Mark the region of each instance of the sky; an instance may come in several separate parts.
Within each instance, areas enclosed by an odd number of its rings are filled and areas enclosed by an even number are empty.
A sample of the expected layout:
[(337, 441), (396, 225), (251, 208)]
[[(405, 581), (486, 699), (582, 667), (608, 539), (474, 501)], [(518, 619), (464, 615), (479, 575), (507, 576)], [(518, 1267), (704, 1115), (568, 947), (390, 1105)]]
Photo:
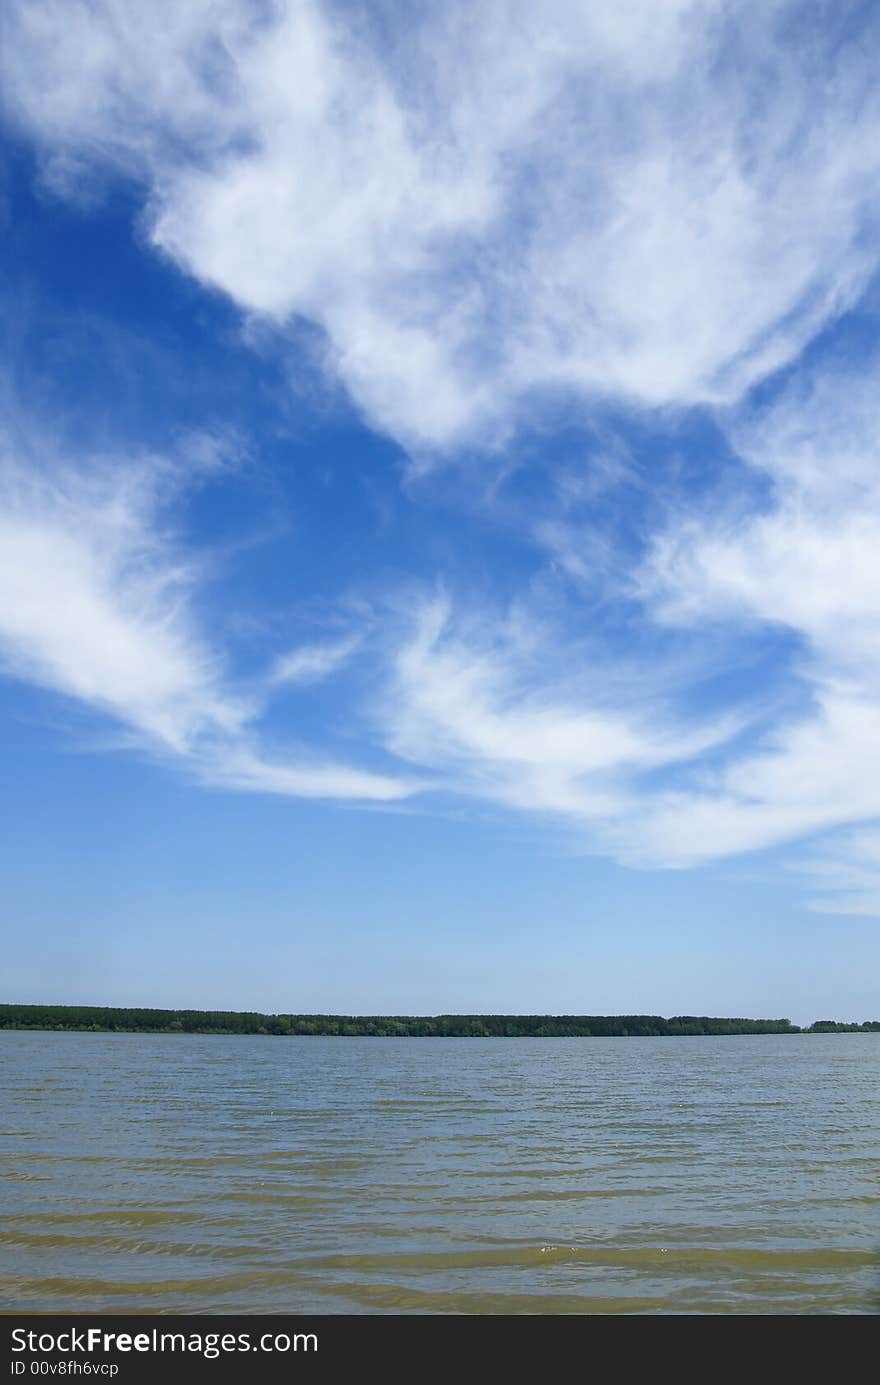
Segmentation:
[(420, 7), (388, 0), (10, 0), (5, 22), (0, 199), (0, 714), (4, 1001), (366, 1013), (513, 1012), (708, 1014), (860, 1020), (880, 1014), (880, 342), (880, 89), (875, 78), (880, 12), (873, 4), (780, 0), (483, 1)]

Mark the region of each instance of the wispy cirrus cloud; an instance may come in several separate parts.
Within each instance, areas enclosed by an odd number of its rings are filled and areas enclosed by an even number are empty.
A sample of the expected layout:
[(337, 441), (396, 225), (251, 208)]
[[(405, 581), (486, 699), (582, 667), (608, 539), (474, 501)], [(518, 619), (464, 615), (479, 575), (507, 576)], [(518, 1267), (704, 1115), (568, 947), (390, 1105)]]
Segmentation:
[(343, 638), (315, 644), (302, 645), (277, 656), (265, 677), (266, 688), (279, 688), (289, 685), (308, 684), (321, 681), (333, 674), (347, 663), (362, 642), (358, 636), (350, 635)]
[(647, 866), (686, 867), (797, 840), (802, 837), (876, 817), (880, 812), (877, 773), (880, 768), (880, 711), (875, 700), (842, 688), (826, 694), (816, 693), (817, 708), (812, 715), (784, 722), (767, 733), (763, 747), (742, 752), (720, 769), (697, 769), (687, 789), (643, 797), (623, 822), (609, 824), (605, 838), (608, 849), (625, 862)]
[[(661, 508), (638, 501), (639, 543), (625, 542), (607, 514), (649, 493), (657, 462), (649, 444), (633, 458), (611, 450), (563, 476), (570, 493), (523, 520), (523, 532), (578, 588), (552, 631), (435, 598), (420, 603), (408, 627), (381, 642), (381, 742), (411, 770), (381, 774), (328, 762), (301, 746), (288, 759), (271, 754), (259, 724), (267, 699), (339, 674), (363, 651), (360, 634), (278, 651), (259, 675), (240, 684), (195, 615), (196, 566), (157, 522), (160, 467), (23, 470), (14, 459), (2, 476), (0, 647), (7, 671), (99, 708), (209, 784), (295, 795), (395, 799), (429, 784), (567, 821), (595, 848), (639, 865), (684, 866), (880, 818), (880, 678), (876, 362), (862, 350), (832, 364), (820, 352), (787, 383), (767, 382), (860, 298), (880, 263), (880, 100), (871, 57), (880, 22), (870, 7), (839, 17), (788, 0), (734, 5), (718, 0), (532, 6), (513, 0), (424, 8), (399, 31), (383, 6), (207, 0), (133, 8), (122, 0), (13, 0), (6, 28), (6, 109), (42, 153), (44, 178), (64, 196), (108, 167), (143, 184), (147, 244), (283, 336), (306, 319), (323, 333), (324, 362), (368, 420), (424, 462), (499, 446), (553, 400), (586, 409), (600, 399), (644, 421), (709, 407), (736, 457), (706, 455), (707, 474), (737, 468), (734, 506), (721, 486), (669, 494)], [(770, 631), (781, 635), (774, 663), (792, 696), (759, 719), (734, 686), (738, 652)], [(869, 909), (865, 838), (851, 836), (832, 860), (839, 887), (849, 859), (854, 902)], [(630, 640), (583, 639), (588, 590)], [(660, 675), (683, 635), (691, 635), (691, 688), (676, 688)], [(694, 686), (732, 674), (722, 710), (701, 711)], [(727, 669), (692, 651), (723, 626), (732, 652)]]
[(731, 400), (794, 356), (819, 328), (853, 302), (876, 267), (880, 106), (870, 55), (875, 20), (866, 13), (843, 34), (797, 3), (731, 5), (715, 0), (580, 6), (559, 0), (539, 8), (513, 0), (448, 5), (408, 16), (405, 41), (395, 41), (381, 10), (302, 0), (265, 7), (238, 0), (149, 5), (137, 15), (120, 0), (12, 3), (6, 25), (7, 107), (44, 149), (49, 169), (111, 164), (144, 181), (149, 193), (148, 231), (156, 248), (251, 312), (282, 323), (306, 317), (326, 332), (327, 360), (371, 422), (417, 452), (500, 438), (541, 395), (612, 396), (648, 406)]
[[(789, 678), (802, 689), (802, 708), (783, 717), (759, 745), (708, 777), (691, 792), (669, 796), (650, 809), (639, 836), (644, 857), (681, 864), (768, 845), (880, 816), (880, 604), (880, 485), (877, 474), (880, 410), (875, 399), (876, 359), (863, 355), (858, 373), (822, 363), (788, 382), (771, 404), (736, 421), (731, 432), (744, 459), (768, 478), (771, 490), (757, 510), (684, 515), (656, 537), (638, 581), (653, 618), (672, 628), (697, 630), (719, 624), (737, 627), (743, 635), (770, 627), (787, 633), (792, 641), (788, 654)], [(843, 852), (837, 847), (836, 870), (843, 870)]]
[(186, 607), (195, 576), (193, 565), (164, 545), (152, 521), (164, 467), (149, 462), (135, 469), (106, 462), (86, 474), (68, 467), (42, 472), (31, 457), (28, 469), (6, 456), (0, 478), (0, 648), (5, 672), (64, 692), (115, 717), (174, 753), (185, 753), (196, 738), (206, 732), (236, 733), (249, 717), (247, 703), (224, 692), (219, 664), (194, 627)]
[[(136, 747), (162, 755), (203, 781), (234, 788), (296, 796), (387, 800), (407, 795), (414, 788), (404, 778), (367, 772), (324, 760), (319, 751), (301, 747), (296, 757), (271, 756), (263, 749), (258, 725), (269, 691), (280, 682), (278, 666), (265, 678), (244, 686), (199, 623), (194, 596), (205, 577), (195, 559), (184, 555), (167, 520), (168, 499), (183, 483), (182, 464), (191, 472), (193, 457), (216, 456), (210, 436), (201, 448), (188, 436), (181, 458), (94, 458), (74, 463), (51, 457), (37, 439), (26, 459), (8, 443), (0, 464), (0, 668), (8, 676), (55, 691), (112, 720)], [(315, 671), (318, 654), (313, 648), (299, 653), (300, 668)], [(288, 654), (281, 674), (289, 678), (297, 654)], [(324, 672), (334, 666), (328, 650), (324, 650)], [(336, 644), (335, 663), (344, 656)]]
[(273, 758), (246, 743), (226, 744), (199, 757), (196, 769), (198, 779), (207, 786), (296, 798), (315, 799), (359, 800), (363, 802), (392, 802), (410, 797), (424, 786), (421, 781), (411, 776), (374, 773), (343, 764), (326, 762), (314, 751), (303, 750), (297, 758)]
[(871, 917), (880, 916), (880, 827), (874, 822), (868, 826), (849, 832), (835, 834), (831, 841), (823, 844), (812, 858), (804, 856), (793, 861), (793, 868), (810, 881), (817, 893), (809, 900), (809, 908), (820, 913), (861, 915)]
[(794, 377), (767, 407), (742, 412), (730, 422), (731, 440), (746, 464), (767, 479), (769, 489), (763, 503), (745, 509), (729, 505), (679, 516), (653, 539), (649, 556), (640, 577), (641, 591), (660, 620), (674, 626), (717, 620), (775, 624), (800, 634), (816, 675), (844, 673), (872, 680), (876, 677), (877, 586), (880, 573), (880, 483), (876, 466), (880, 442), (879, 365), (875, 351), (862, 349), (856, 369), (822, 361)]
[(598, 661), (591, 667), (586, 651), (569, 648), (567, 670), (547, 632), (523, 619), (493, 620), (485, 612), (457, 618), (447, 597), (427, 598), (416, 612), (412, 632), (397, 648), (383, 717), (388, 747), (400, 757), (442, 771), (447, 786), (523, 809), (567, 816), (584, 828), (631, 812), (636, 776), (660, 767), (688, 762), (729, 739), (740, 726), (734, 717), (711, 718), (696, 727), (675, 716), (657, 693), (643, 683), (622, 697), (623, 685), (610, 667)]

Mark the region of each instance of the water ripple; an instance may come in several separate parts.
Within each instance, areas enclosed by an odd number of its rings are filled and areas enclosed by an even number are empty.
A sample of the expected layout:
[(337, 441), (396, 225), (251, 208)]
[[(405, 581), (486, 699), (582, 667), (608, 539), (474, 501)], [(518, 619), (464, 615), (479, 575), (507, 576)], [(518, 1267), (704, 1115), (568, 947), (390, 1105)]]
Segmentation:
[(0, 1229), (0, 1305), (6, 1311), (464, 1313), (875, 1313), (880, 1305), (878, 1036), (869, 1035), (731, 1037), (678, 1040), (448, 1040), (297, 1039), (2, 1032), (4, 1095), (0, 1151), (4, 1214)]

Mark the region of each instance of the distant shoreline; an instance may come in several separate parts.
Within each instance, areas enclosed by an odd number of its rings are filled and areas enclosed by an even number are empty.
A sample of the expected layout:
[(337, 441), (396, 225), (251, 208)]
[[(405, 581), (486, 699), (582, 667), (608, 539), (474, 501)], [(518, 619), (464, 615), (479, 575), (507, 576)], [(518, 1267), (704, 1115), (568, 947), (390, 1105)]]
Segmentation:
[(366, 1016), (285, 1014), (120, 1007), (0, 1004), (0, 1030), (120, 1033), (234, 1035), (271, 1035), (285, 1037), (382, 1037), (543, 1038), (588, 1037), (684, 1037), (789, 1033), (880, 1032), (879, 1020), (846, 1023), (821, 1019), (806, 1027), (794, 1025), (787, 1019), (756, 1019), (701, 1016), (605, 1015), (508, 1015)]

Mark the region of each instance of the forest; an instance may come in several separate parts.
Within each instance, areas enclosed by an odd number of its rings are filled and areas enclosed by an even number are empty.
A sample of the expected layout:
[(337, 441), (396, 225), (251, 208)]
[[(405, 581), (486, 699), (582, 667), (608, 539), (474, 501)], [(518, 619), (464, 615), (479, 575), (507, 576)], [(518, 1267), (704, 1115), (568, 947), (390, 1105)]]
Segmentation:
[(618, 1015), (614, 1016), (556, 1015), (353, 1016), (314, 1014), (267, 1014), (248, 1012), (117, 1007), (4, 1004), (0, 1006), (0, 1029), (97, 1032), (366, 1037), (558, 1038), (571, 1037), (679, 1037), (715, 1035), (782, 1034), (880, 1031), (880, 1020), (846, 1023), (820, 1019), (805, 1029), (786, 1020), (688, 1016)]

